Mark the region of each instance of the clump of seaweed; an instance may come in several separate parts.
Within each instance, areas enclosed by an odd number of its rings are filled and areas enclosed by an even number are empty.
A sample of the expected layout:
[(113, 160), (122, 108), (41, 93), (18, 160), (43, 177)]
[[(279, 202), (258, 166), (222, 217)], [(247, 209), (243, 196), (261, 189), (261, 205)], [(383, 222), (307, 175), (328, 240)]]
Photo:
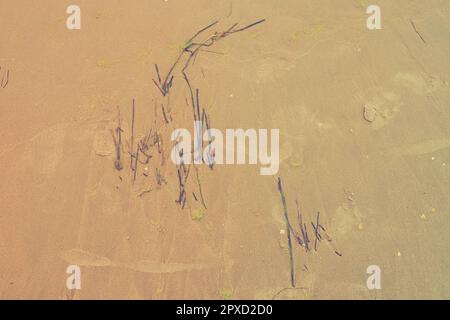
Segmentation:
[[(155, 63), (156, 80), (154, 77), (153, 82), (163, 96), (167, 98), (167, 102), (161, 105), (165, 123), (168, 124), (172, 119), (168, 105), (170, 91), (174, 83), (174, 76), (176, 68), (181, 68), (181, 74), (188, 88), (190, 97), (190, 104), (192, 109), (193, 121), (201, 121), (202, 125), (206, 130), (210, 129), (210, 122), (206, 109), (200, 105), (200, 89), (195, 87), (189, 78), (188, 69), (196, 60), (200, 52), (205, 51), (211, 52), (206, 49), (211, 47), (218, 41), (225, 38), (230, 35), (244, 31), (264, 22), (266, 19), (262, 19), (243, 27), (238, 27), (237, 22), (223, 32), (214, 32), (202, 40), (198, 39), (218, 24), (217, 20), (198, 31), (186, 41), (179, 55), (169, 69), (166, 75), (162, 78), (159, 66)], [(190, 168), (186, 168), (186, 164), (180, 164), (177, 168), (177, 173), (179, 185), (179, 195), (176, 201), (184, 209), (187, 199), (187, 193), (186, 187), (188, 180)], [(195, 201), (199, 201), (206, 210), (205, 200), (202, 191), (202, 187), (199, 176), (198, 169), (194, 163), (196, 182), (198, 193), (192, 192), (193, 197)], [(208, 153), (209, 158), (207, 162), (210, 169), (212, 170), (214, 165), (213, 160), (214, 154)], [(181, 156), (184, 150), (179, 150)], [(203, 163), (206, 160), (202, 159)]]
[[(156, 190), (167, 184), (162, 168), (165, 162), (164, 140), (162, 132), (170, 126), (174, 120), (170, 103), (170, 92), (176, 79), (179, 75), (184, 81), (188, 89), (187, 105), (192, 109), (192, 116), (194, 121), (201, 121), (203, 128), (210, 129), (211, 125), (207, 111), (201, 104), (200, 100), (201, 94), (199, 88), (195, 87), (190, 79), (188, 70), (195, 62), (201, 52), (212, 52), (209, 48), (219, 41), (233, 34), (247, 30), (265, 21), (263, 19), (242, 27), (235, 23), (224, 31), (211, 31), (219, 23), (216, 21), (199, 30), (186, 41), (175, 61), (171, 64), (167, 73), (163, 77), (158, 64), (154, 65), (156, 76), (152, 80), (163, 98), (162, 102), (155, 99), (154, 104), (155, 121), (152, 127), (144, 137), (137, 139), (135, 130), (136, 112), (136, 103), (134, 98), (132, 102), (129, 137), (124, 147), (122, 141), (124, 131), (121, 124), (120, 113), (117, 127), (112, 132), (115, 148), (114, 166), (119, 171), (124, 169), (122, 153), (129, 153), (129, 168), (132, 175), (133, 185), (141, 172), (146, 177), (150, 176), (148, 167), (154, 165), (156, 185)], [(184, 210), (189, 198), (194, 200), (203, 210), (207, 209), (202, 187), (199, 171), (195, 164), (186, 164), (182, 163), (176, 166), (176, 173), (178, 184), (178, 197), (174, 200)], [(211, 171), (214, 166), (214, 153), (210, 147), (207, 162)], [(139, 196), (149, 193), (154, 189), (145, 182), (146, 186)], [(145, 165), (144, 171), (140, 169), (140, 165)], [(159, 164), (153, 159), (161, 159)], [(184, 150), (179, 150), (182, 157)], [(195, 177), (189, 180), (190, 176)]]
[[(292, 226), (289, 216), (286, 198), (283, 190), (281, 176), (278, 179), (278, 189), (283, 207), (285, 220), (286, 224), (288, 245), (290, 264), (290, 273), (291, 287), (295, 289), (295, 272), (294, 253), (292, 243), (292, 237), (294, 238), (296, 243), (308, 253), (312, 251), (318, 252), (319, 245), (324, 239), (333, 248), (334, 252), (337, 256), (341, 257), (342, 253), (338, 251), (332, 242), (332, 238), (328, 234), (325, 228), (320, 221), (320, 212), (317, 212), (314, 221), (310, 221), (308, 225), (304, 220), (300, 212), (298, 200), (295, 201), (296, 205), (297, 215), (298, 230), (295, 230)], [(305, 270), (308, 271), (308, 266), (303, 265)]]
[[(164, 97), (168, 94), (173, 84), (174, 74), (173, 76), (174, 71), (178, 65), (182, 64), (182, 70), (181, 72), (190, 89), (192, 104), (193, 108), (195, 106), (194, 97), (194, 90), (192, 90), (189, 79), (186, 72), (192, 61), (196, 59), (198, 54), (205, 48), (213, 46), (218, 41), (230, 35), (246, 30), (259, 24), (266, 20), (262, 19), (241, 28), (237, 28), (238, 23), (236, 23), (226, 30), (221, 32), (215, 32), (204, 40), (202, 41), (197, 41), (199, 36), (210, 29), (220, 21), (215, 21), (197, 32), (189, 39), (185, 43), (180, 54), (172, 65), (164, 78), (162, 78), (157, 64), (155, 64), (155, 69), (157, 76), (157, 81), (154, 78), (153, 81)], [(186, 62), (182, 63), (183, 57), (187, 56)]]

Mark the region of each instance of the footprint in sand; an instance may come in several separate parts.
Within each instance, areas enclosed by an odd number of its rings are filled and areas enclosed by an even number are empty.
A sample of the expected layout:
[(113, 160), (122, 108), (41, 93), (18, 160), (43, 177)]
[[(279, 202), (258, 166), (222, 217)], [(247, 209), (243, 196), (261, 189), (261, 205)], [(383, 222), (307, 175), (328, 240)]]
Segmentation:
[(450, 139), (434, 139), (423, 142), (418, 143), (410, 146), (404, 147), (399, 148), (393, 151), (406, 155), (413, 156), (429, 154), (435, 152), (449, 148), (450, 148)]
[(292, 156), (293, 150), (293, 145), (289, 140), (285, 139), (282, 139), (280, 143), (280, 161), (282, 162), (288, 159)]
[(448, 81), (440, 79), (439, 77), (431, 75), (430, 74), (427, 78), (427, 80), (428, 86), (427, 84), (428, 92), (430, 93), (440, 89), (447, 88), (449, 87), (449, 85)]
[(284, 210), (281, 204), (277, 202), (281, 201), (279, 199), (279, 198), (273, 200), (276, 201), (277, 201), (272, 207), (271, 213), (272, 217), (277, 225), (278, 228), (285, 228), (286, 224), (286, 223), (283, 211)]
[(78, 249), (71, 249), (61, 253), (61, 258), (67, 262), (73, 264), (81, 266), (104, 267), (108, 266), (112, 266), (112, 262), (108, 258), (96, 255), (86, 251)]
[(114, 151), (114, 146), (112, 138), (111, 133), (109, 130), (105, 129), (101, 129), (96, 132), (94, 139), (93, 144), (94, 151), (96, 155), (104, 157), (111, 155)]
[(64, 141), (66, 133), (66, 126), (61, 124), (54, 126), (42, 131), (25, 143), (25, 150), (22, 156), (22, 160), (38, 172), (42, 174), (48, 174), (54, 171), (60, 162), (63, 156), (64, 146)]
[(301, 167), (303, 163), (303, 153), (306, 146), (311, 142), (308, 138), (308, 132), (312, 132), (318, 130), (327, 130), (333, 128), (333, 124), (319, 118), (304, 105), (292, 105), (277, 111), (276, 110), (272, 116), (273, 122), (273, 127), (281, 127), (284, 129), (280, 131), (281, 138), (280, 139), (280, 162), (289, 166), (289, 168), (293, 169)]
[(81, 266), (98, 267), (114, 267), (123, 268), (145, 273), (172, 273), (193, 270), (201, 270), (212, 266), (201, 264), (170, 263), (162, 263), (145, 260), (141, 260), (127, 263), (123, 262), (115, 262), (105, 257), (101, 256), (79, 249), (71, 249), (61, 253), (61, 258), (69, 263)]
[(259, 64), (254, 72), (256, 76), (256, 83), (262, 83), (275, 81), (281, 78), (288, 72), (295, 67), (295, 63), (288, 58), (280, 56), (269, 57), (263, 58)]
[(411, 73), (401, 72), (396, 74), (394, 78), (394, 82), (419, 95), (426, 95), (432, 93), (449, 85), (447, 81), (443, 80), (436, 76), (430, 75), (418, 76)]
[(325, 293), (329, 293), (330, 297), (325, 298), (332, 299), (338, 299), (363, 300), (367, 300), (371, 298), (371, 293), (365, 284), (344, 282), (339, 281), (337, 282), (322, 281), (316, 285), (317, 292)]
[(427, 85), (426, 81), (422, 78), (414, 75), (414, 74), (404, 72), (399, 72), (401, 73), (397, 73), (393, 80), (400, 85), (403, 86), (417, 94), (425, 94), (426, 92)]
[(341, 238), (349, 234), (353, 231), (358, 229), (361, 224), (363, 219), (363, 215), (357, 207), (345, 204), (339, 207), (338, 207), (333, 218), (332, 223), (335, 235)]
[(299, 143), (292, 137), (282, 133), (282, 138), (280, 148), (280, 163), (285, 164), (290, 168), (293, 169), (301, 167), (303, 163), (303, 155), (301, 151), (303, 149), (296, 147)]
[(382, 94), (374, 97), (366, 102), (362, 112), (363, 112), (363, 117), (366, 121), (370, 122), (374, 129), (379, 129), (387, 125), (395, 118), (396, 114), (400, 112), (400, 109), (403, 103), (401, 101), (399, 96), (392, 92), (383, 92)]
[(294, 169), (302, 166), (304, 161), (303, 159), (303, 155), (301, 153), (297, 152), (293, 154), (287, 159), (287, 163), (289, 167)]
[[(281, 290), (274, 294), (273, 293), (273, 289), (269, 291), (274, 295), (270, 298), (274, 300), (308, 300), (313, 298), (315, 294), (314, 289), (317, 279), (313, 272), (308, 272), (306, 273), (297, 273), (297, 278), (299, 278), (300, 286), (295, 288), (285, 288)], [(257, 298), (267, 299), (267, 297), (262, 296)]]
[(145, 260), (140, 261), (132, 262), (133, 263), (118, 265), (136, 271), (147, 273), (172, 273), (191, 270), (201, 270), (209, 267), (207, 265), (199, 264), (170, 263), (161, 263)]

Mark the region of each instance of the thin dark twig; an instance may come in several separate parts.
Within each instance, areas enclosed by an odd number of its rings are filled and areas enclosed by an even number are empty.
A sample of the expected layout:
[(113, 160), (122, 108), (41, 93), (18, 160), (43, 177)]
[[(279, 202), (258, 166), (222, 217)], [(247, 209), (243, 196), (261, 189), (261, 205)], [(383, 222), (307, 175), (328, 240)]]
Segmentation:
[(320, 229), (323, 228), (320, 224), (319, 220), (320, 218), (320, 212), (318, 212), (317, 215), (316, 220), (316, 224), (313, 223), (315, 222), (311, 222), (311, 224), (313, 228), (315, 237), (314, 246), (314, 250), (317, 251), (318, 245), (318, 241), (319, 243), (322, 239), (322, 237), (320, 233)]
[(240, 29), (234, 30), (233, 33), (240, 32), (246, 30), (259, 24), (265, 22), (265, 19), (260, 19), (262, 20), (257, 21), (246, 26)]
[(161, 78), (158, 66), (159, 65), (155, 64), (155, 67), (158, 78), (158, 82), (161, 83)]
[(133, 158), (134, 140), (134, 131), (135, 113), (135, 100), (133, 97), (132, 104), (132, 111), (131, 126), (131, 130), (130, 149), (130, 167), (133, 168)]
[(203, 49), (199, 51), (203, 52), (212, 53), (214, 54), (223, 55), (225, 54), (222, 52), (218, 52), (210, 50)]
[(411, 20), (410, 21), (410, 22), (415, 32), (420, 38), (424, 44), (427, 44), (426, 40), (423, 37), (416, 27), (415, 23)]
[(138, 169), (139, 157), (140, 152), (139, 151), (139, 146), (136, 147), (136, 152), (134, 158), (135, 158), (134, 169), (133, 183), (135, 182), (137, 174)]
[(199, 120), (200, 120), (200, 109), (199, 94), (199, 90), (197, 87), (196, 92), (196, 109), (197, 115), (196, 119)]
[(186, 42), (190, 43), (191, 42), (199, 35), (210, 28), (218, 23), (220, 21), (214, 21), (214, 22), (203, 28), (196, 33)]
[(195, 167), (197, 182), (199, 190), (200, 198), (201, 198), (201, 202), (205, 209), (207, 209), (204, 199), (203, 193), (202, 191), (202, 187), (200, 181), (198, 172), (198, 168), (196, 167)]
[(272, 298), (272, 300), (276, 300), (276, 299), (279, 295), (285, 291), (289, 290), (293, 290), (297, 291), (298, 290), (302, 290), (306, 291), (308, 289), (303, 287), (298, 288), (294, 288), (286, 287), (288, 288), (284, 288), (278, 291)]
[(285, 196), (283, 192), (282, 185), (281, 177), (279, 177), (278, 180), (278, 188), (281, 198), (284, 210), (284, 217), (285, 215), (287, 233), (290, 261), (291, 284), (291, 285), (294, 289), (295, 285), (295, 279), (294, 260), (292, 248), (291, 233), (290, 228), (291, 230), (289, 219), (287, 206)]
[(115, 168), (119, 171), (123, 169), (123, 167), (121, 161), (121, 150), (122, 146), (121, 135), (123, 131), (121, 127), (121, 121), (120, 110), (118, 107), (118, 125), (114, 131), (112, 129), (111, 132), (112, 134), (115, 147), (116, 154), (116, 158), (114, 162)]
[(169, 121), (166, 114), (165, 109), (163, 104), (161, 104), (162, 111), (164, 120), (167, 125), (169, 122)]

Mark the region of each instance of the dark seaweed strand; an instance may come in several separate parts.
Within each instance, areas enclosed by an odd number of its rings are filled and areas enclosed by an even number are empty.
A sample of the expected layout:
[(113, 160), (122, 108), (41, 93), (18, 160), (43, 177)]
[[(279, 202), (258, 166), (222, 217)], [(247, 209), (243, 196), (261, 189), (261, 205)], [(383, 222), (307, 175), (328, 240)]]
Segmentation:
[(286, 223), (287, 234), (290, 259), (291, 286), (295, 289), (295, 279), (294, 260), (292, 248), (291, 234), (290, 229), (290, 225), (287, 207), (285, 196), (283, 192), (281, 178), (280, 176), (278, 179), (278, 190), (279, 190), (283, 206)]

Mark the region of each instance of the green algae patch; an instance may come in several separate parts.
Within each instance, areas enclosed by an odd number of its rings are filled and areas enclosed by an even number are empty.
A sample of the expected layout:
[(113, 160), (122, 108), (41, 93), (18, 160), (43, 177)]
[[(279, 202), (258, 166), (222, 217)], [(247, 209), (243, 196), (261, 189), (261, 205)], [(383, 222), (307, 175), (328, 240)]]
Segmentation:
[(196, 209), (191, 212), (191, 219), (194, 221), (201, 221), (205, 218), (206, 214), (206, 210), (202, 207)]
[(232, 299), (233, 295), (233, 292), (230, 290), (220, 290), (219, 293), (220, 298), (224, 300), (227, 300)]

